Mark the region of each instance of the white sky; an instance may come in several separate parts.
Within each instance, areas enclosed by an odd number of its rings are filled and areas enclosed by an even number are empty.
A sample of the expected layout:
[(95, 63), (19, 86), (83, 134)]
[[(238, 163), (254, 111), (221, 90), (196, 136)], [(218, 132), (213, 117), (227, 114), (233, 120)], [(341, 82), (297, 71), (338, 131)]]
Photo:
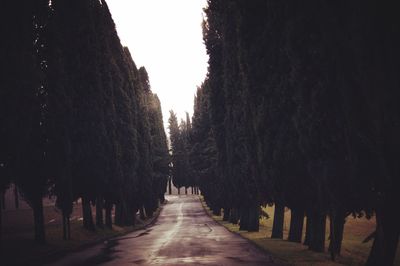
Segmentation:
[(137, 67), (145, 66), (149, 75), (152, 90), (160, 99), (163, 113), (164, 125), (168, 134), (167, 123), (169, 116), (169, 110), (173, 109), (178, 115), (178, 119), (185, 118), (185, 110), (192, 116), (194, 95), (197, 87), (202, 83), (206, 75), (208, 58), (202, 37), (202, 30), (201, 26), (203, 9), (206, 5), (206, 0), (107, 0), (108, 4), (120, 38), (123, 45), (129, 48)]

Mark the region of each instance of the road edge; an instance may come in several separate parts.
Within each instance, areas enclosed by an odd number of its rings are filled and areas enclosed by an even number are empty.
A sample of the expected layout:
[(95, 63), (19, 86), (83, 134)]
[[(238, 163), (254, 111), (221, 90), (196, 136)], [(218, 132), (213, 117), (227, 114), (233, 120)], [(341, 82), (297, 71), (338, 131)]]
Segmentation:
[(168, 204), (168, 200), (165, 200), (154, 213), (153, 217), (149, 218), (144, 224), (126, 231), (122, 232), (118, 232), (114, 235), (105, 237), (88, 242), (78, 246), (74, 247), (68, 249), (56, 250), (50, 253), (44, 257), (34, 259), (28, 262), (23, 262), (16, 264), (12, 264), (12, 266), (33, 265), (43, 265), (52, 263), (70, 254), (82, 251), (114, 238), (116, 238), (138, 231), (145, 229), (155, 224), (157, 220), (165, 205)]
[(234, 234), (240, 237), (245, 240), (250, 244), (262, 252), (268, 255), (269, 256), (271, 261), (267, 261), (270, 263), (274, 263), (278, 265), (287, 266), (293, 266), (289, 262), (283, 259), (278, 257), (270, 252), (270, 251), (259, 245), (257, 243), (250, 239), (245, 237), (239, 233), (235, 231), (233, 231), (228, 228), (222, 223), (214, 218), (211, 212), (208, 208), (207, 204), (206, 203), (201, 195), (199, 195), (199, 200), (205, 212), (211, 219), (224, 228), (229, 232)]

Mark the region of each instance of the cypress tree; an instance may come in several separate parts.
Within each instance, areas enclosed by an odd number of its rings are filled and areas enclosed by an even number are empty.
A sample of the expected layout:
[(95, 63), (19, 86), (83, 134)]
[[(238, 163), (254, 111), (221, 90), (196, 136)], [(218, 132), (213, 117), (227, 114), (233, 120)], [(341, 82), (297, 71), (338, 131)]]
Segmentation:
[(141, 118), (139, 122), (139, 131), (141, 142), (140, 140), (139, 146), (140, 160), (138, 173), (139, 173), (141, 200), (141, 207), (144, 207), (147, 215), (151, 217), (153, 212), (157, 207), (157, 197), (153, 188), (153, 180), (154, 176), (153, 173), (152, 142), (150, 130), (149, 117), (149, 99), (151, 91), (148, 74), (145, 68), (141, 67), (139, 70), (139, 79), (141, 87), (140, 96), (140, 111), (139, 113)]
[(181, 133), (176, 114), (171, 110), (169, 120), (169, 131), (171, 147), (172, 155), (172, 169), (171, 173), (174, 186), (178, 188), (178, 192), (180, 195), (180, 188), (185, 185), (184, 174), (185, 176), (184, 169), (184, 159), (183, 157), (184, 145)]
[(46, 1), (30, 1), (24, 4), (24, 9), (21, 9), (19, 4), (7, 0), (2, 7), (2, 17), (7, 20), (6, 25), (11, 25), (5, 31), (7, 37), (3, 42), (7, 51), (7, 55), (2, 56), (2, 62), (7, 62), (7, 66), (2, 69), (7, 73), (3, 72), (4, 80), (1, 95), (2, 100), (1, 121), (2, 125), (1, 136), (1, 149), (2, 179), (1, 183), (2, 189), (12, 175), (13, 181), (18, 185), (22, 194), (32, 208), (34, 213), (35, 240), (40, 243), (44, 243), (45, 239), (42, 198), (47, 192), (47, 176), (44, 170), (45, 142), (44, 118), (46, 110), (46, 83), (43, 77), (43, 72), (45, 65), (43, 53), (46, 48), (43, 34), (48, 14)]
[(68, 48), (63, 39), (68, 35), (68, 29), (63, 22), (65, 9), (62, 2), (54, 1), (51, 6), (52, 12), (48, 25), (47, 31), (48, 39), (48, 50), (47, 54), (48, 60), (48, 67), (46, 72), (48, 84), (48, 108), (46, 128), (49, 137), (47, 147), (48, 152), (47, 163), (50, 172), (54, 177), (54, 193), (57, 198), (56, 202), (56, 206), (61, 209), (63, 225), (63, 239), (68, 240), (70, 237), (69, 219), (72, 212), (74, 196), (73, 189), (73, 179), (71, 170), (73, 153), (71, 140), (73, 124), (73, 105), (72, 101), (73, 97), (73, 92), (71, 86), (72, 81), (67, 70), (69, 61), (67, 57)]
[(164, 195), (166, 191), (167, 184), (169, 173), (169, 168), (170, 156), (168, 150), (166, 135), (164, 130), (162, 113), (160, 100), (156, 94), (150, 94), (149, 97), (149, 115), (150, 131), (152, 140), (153, 158), (153, 164), (154, 182), (153, 187), (156, 196), (159, 201), (164, 202)]
[(190, 161), (191, 167), (193, 174), (196, 178), (196, 184), (198, 184), (207, 203), (213, 211), (215, 213), (219, 213), (223, 201), (224, 194), (222, 193), (224, 185), (222, 179), (217, 173), (217, 149), (211, 122), (209, 97), (210, 91), (209, 82), (207, 79), (197, 90), (194, 102), (194, 110), (192, 122)]
[[(398, 20), (390, 10), (390, 6), (367, 2), (357, 9), (359, 2), (346, 5), (313, 1), (308, 3), (263, 1), (234, 1), (210, 0), (206, 10), (207, 20), (203, 26), (205, 43), (210, 57), (208, 79), (210, 89), (209, 100), (212, 123), (218, 154), (218, 174), (226, 186), (232, 186), (228, 193), (221, 192), (231, 205), (225, 207), (231, 211), (239, 206), (243, 230), (248, 227), (247, 217), (252, 204), (241, 206), (235, 200), (245, 203), (275, 203), (280, 211), (274, 222), (274, 235), (282, 236), (283, 208), (288, 206), (292, 212), (290, 241), (301, 241), (304, 212), (307, 216), (307, 243), (312, 250), (324, 251), (326, 215), (331, 220), (329, 249), (333, 259), (339, 254), (346, 215), (369, 216), (376, 207), (379, 236), (375, 241), (368, 264), (373, 264), (380, 260), (390, 264), (393, 260), (393, 250), (397, 246), (398, 232), (390, 221), (390, 202), (395, 202), (396, 197), (392, 187), (398, 186), (397, 168), (391, 159), (397, 156), (397, 142), (395, 136), (397, 131), (398, 109), (392, 100), (397, 97), (393, 86), (398, 82), (398, 76), (392, 74), (398, 63), (398, 27), (389, 27), (398, 24)], [(383, 234), (383, 227), (389, 228), (394, 234)], [(199, 149), (195, 140), (192, 149), (195, 155)], [(363, 60), (369, 54), (373, 54), (368, 61)], [(384, 176), (379, 182), (376, 176)], [(380, 85), (384, 90), (377, 93)], [(354, 36), (350, 41), (346, 36)]]

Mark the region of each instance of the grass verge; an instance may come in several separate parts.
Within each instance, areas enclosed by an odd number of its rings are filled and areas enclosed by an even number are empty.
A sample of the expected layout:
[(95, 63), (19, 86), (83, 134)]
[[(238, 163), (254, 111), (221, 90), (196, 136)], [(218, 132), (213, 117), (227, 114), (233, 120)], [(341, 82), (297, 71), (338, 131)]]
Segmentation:
[(121, 227), (114, 225), (112, 229), (102, 229), (98, 228), (94, 231), (85, 230), (82, 226), (82, 221), (75, 220), (71, 222), (71, 240), (66, 241), (62, 240), (62, 227), (58, 225), (46, 225), (46, 233), (47, 243), (44, 245), (40, 245), (33, 241), (33, 232), (25, 232), (13, 234), (6, 234), (1, 243), (0, 252), (1, 266), (34, 265), (42, 265), (58, 259), (72, 252), (79, 251), (102, 242), (108, 239), (124, 235), (144, 228), (154, 223), (158, 217), (162, 209), (162, 204), (156, 211), (153, 216), (144, 220), (137, 218), (135, 226)]
[[(226, 228), (230, 231), (239, 235), (253, 243), (270, 254), (278, 261), (287, 265), (298, 265), (302, 266), (309, 265), (317, 266), (322, 265), (334, 266), (339, 265), (364, 265), (372, 245), (372, 241), (366, 243), (362, 243), (363, 239), (373, 231), (375, 227), (375, 219), (368, 220), (364, 218), (355, 219), (351, 217), (348, 218), (345, 227), (344, 237), (342, 245), (342, 252), (341, 256), (337, 258), (335, 262), (331, 261), (329, 252), (318, 253), (308, 250), (308, 248), (302, 244), (290, 242), (286, 240), (278, 239), (271, 239), (273, 217), (274, 211), (273, 207), (268, 207), (264, 210), (270, 215), (269, 219), (263, 218), (260, 219), (260, 228), (259, 232), (254, 232), (240, 231), (238, 226), (222, 220), (222, 216), (215, 216), (205, 203), (202, 197), (200, 197), (202, 204), (208, 215), (214, 219), (218, 223)], [(284, 239), (287, 239), (290, 221), (290, 210), (285, 211), (284, 235)], [(400, 245), (397, 250), (397, 254), (394, 265), (400, 265)], [(326, 240), (326, 247), (330, 243)], [(327, 224), (327, 229), (329, 228), (329, 220)], [(327, 230), (327, 237), (330, 234)]]

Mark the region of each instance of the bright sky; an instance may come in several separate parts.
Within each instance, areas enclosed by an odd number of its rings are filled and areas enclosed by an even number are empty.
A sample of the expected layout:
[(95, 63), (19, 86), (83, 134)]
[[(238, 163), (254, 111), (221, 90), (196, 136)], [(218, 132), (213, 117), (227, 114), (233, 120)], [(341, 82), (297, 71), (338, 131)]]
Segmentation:
[(206, 76), (208, 58), (202, 37), (202, 28), (201, 28), (203, 9), (206, 5), (206, 0), (107, 0), (108, 4), (120, 38), (123, 45), (129, 48), (137, 67), (145, 66), (149, 75), (152, 91), (157, 94), (161, 101), (164, 123), (167, 132), (167, 123), (169, 116), (169, 110), (173, 109), (178, 114), (178, 118), (185, 118), (185, 110), (192, 116), (193, 108), (193, 101), (196, 89), (202, 82)]

